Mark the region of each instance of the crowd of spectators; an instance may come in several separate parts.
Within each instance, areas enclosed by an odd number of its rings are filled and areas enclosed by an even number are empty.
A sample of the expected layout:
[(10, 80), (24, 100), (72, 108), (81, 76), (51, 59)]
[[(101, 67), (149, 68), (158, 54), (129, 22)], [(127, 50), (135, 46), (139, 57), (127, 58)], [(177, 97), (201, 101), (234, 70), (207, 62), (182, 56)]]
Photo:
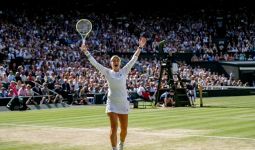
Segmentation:
[[(93, 67), (88, 62), (80, 50), (81, 39), (75, 30), (75, 24), (81, 16), (85, 16), (93, 22), (93, 30), (88, 37), (86, 42), (90, 50), (98, 61), (105, 66), (109, 67), (110, 53), (121, 53), (123, 65), (130, 59), (128, 53), (133, 53), (137, 46), (139, 36), (143, 35), (148, 38), (148, 42), (142, 53), (159, 53), (158, 45), (163, 40), (167, 41), (163, 48), (164, 53), (179, 53), (186, 52), (193, 53), (192, 61), (222, 61), (245, 60), (255, 60), (255, 17), (253, 12), (246, 8), (242, 8), (235, 10), (217, 13), (212, 10), (201, 10), (179, 14), (168, 14), (164, 16), (160, 16), (153, 14), (147, 16), (140, 14), (129, 13), (123, 14), (108, 14), (86, 13), (75, 11), (60, 13), (43, 9), (36, 10), (34, 14), (25, 10), (1, 10), (0, 17), (0, 52), (7, 56), (0, 66), (0, 97), (25, 96), (36, 94), (31, 91), (32, 85), (41, 85), (36, 93), (40, 95), (50, 95), (50, 92), (61, 95), (53, 100), (55, 101), (65, 98), (71, 93), (81, 96), (80, 91), (87, 93), (106, 93), (107, 85), (106, 81), (102, 75)], [(157, 57), (145, 58), (141, 57), (130, 73), (127, 80), (127, 87), (130, 92), (136, 91), (141, 85), (149, 91), (156, 92), (159, 76), (160, 61)], [(201, 83), (206, 86), (215, 85), (221, 85), (246, 86), (248, 84), (224, 75), (220, 75), (216, 72), (211, 72), (210, 70), (198, 67), (193, 68), (186, 64), (182, 64), (178, 67), (181, 78), (187, 78), (196, 83)], [(220, 44), (214, 41), (220, 37), (218, 29), (217, 18), (220, 14), (224, 19), (225, 34), (223, 38), (224, 43)], [(164, 72), (160, 89), (168, 86), (167, 76)], [(46, 103), (51, 101), (49, 97), (45, 97), (40, 103)], [(12, 60), (22, 60), (20, 65)], [(45, 85), (50, 91), (44, 90)]]

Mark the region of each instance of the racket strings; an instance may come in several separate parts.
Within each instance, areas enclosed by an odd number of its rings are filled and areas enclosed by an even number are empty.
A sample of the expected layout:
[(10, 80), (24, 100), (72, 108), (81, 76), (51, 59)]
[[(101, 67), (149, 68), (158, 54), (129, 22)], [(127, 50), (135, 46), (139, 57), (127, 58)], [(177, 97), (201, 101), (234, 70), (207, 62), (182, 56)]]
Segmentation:
[(89, 33), (90, 32), (92, 28), (92, 24), (87, 20), (82, 20), (78, 22), (76, 27), (78, 32), (79, 32), (79, 33), (84, 35)]

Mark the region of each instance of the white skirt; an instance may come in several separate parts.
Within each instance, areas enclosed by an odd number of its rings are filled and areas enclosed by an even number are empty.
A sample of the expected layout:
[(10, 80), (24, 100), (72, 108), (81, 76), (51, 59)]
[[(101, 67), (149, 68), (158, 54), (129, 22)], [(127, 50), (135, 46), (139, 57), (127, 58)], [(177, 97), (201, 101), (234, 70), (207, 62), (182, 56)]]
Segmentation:
[(130, 108), (129, 103), (131, 103), (127, 100), (116, 103), (115, 103), (108, 99), (107, 101), (106, 108), (106, 113), (113, 112), (119, 114), (128, 114), (130, 110)]

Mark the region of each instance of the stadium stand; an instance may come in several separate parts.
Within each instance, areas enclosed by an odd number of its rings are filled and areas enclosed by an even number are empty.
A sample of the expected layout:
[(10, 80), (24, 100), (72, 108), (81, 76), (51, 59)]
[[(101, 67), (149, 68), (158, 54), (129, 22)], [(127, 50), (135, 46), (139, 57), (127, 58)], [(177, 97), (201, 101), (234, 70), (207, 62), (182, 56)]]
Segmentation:
[[(43, 7), (39, 9), (35, 7), (27, 9), (12, 9), (1, 8), (0, 13), (0, 55), (1, 59), (0, 70), (0, 83), (1, 93), (0, 104), (5, 107), (13, 95), (11, 92), (17, 92), (16, 97), (20, 88), (18, 82), (25, 84), (29, 84), (34, 87), (33, 82), (37, 82), (41, 85), (45, 85), (50, 90), (55, 92), (54, 96), (58, 95), (67, 104), (74, 104), (74, 95), (79, 95), (80, 90), (84, 87), (87, 97), (92, 97), (92, 103), (97, 104), (103, 104), (103, 96), (107, 91), (107, 84), (103, 76), (98, 73), (87, 61), (85, 57), (80, 51), (80, 38), (74, 29), (74, 24), (81, 17), (85, 16), (93, 22), (93, 32), (88, 38), (87, 43), (96, 59), (105, 66), (109, 67), (108, 61), (111, 56), (115, 54), (121, 56), (123, 65), (128, 61), (135, 49), (139, 36), (143, 35), (148, 38), (148, 43), (137, 63), (130, 73), (127, 80), (127, 85), (129, 92), (136, 92), (138, 87), (142, 84), (150, 87), (149, 92), (155, 92), (158, 87), (158, 81), (161, 67), (159, 53), (159, 44), (162, 40), (166, 41), (163, 48), (163, 53), (166, 57), (173, 53), (173, 60), (179, 64), (178, 71), (181, 79), (191, 80), (204, 86), (226, 86), (255, 87), (254, 68), (249, 75), (249, 79), (236, 73), (232, 74), (222, 66), (222, 62), (236, 62), (243, 61), (244, 63), (255, 60), (255, 52), (254, 13), (252, 9), (242, 6), (237, 9), (216, 9), (212, 8), (204, 9), (188, 9), (184, 8), (180, 11), (173, 10), (162, 13), (156, 12), (145, 16), (143, 12), (120, 12), (116, 11), (104, 13), (78, 10), (74, 11), (74, 6), (65, 11), (51, 7), (47, 8)], [(164, 72), (159, 90), (169, 86), (168, 75)], [(37, 101), (38, 104), (54, 104), (54, 98), (51, 102), (48, 96), (42, 101)], [(42, 93), (38, 93), (38, 97), (44, 97), (45, 88), (39, 87)], [(176, 76), (172, 76), (175, 82), (179, 80)], [(10, 87), (11, 82), (16, 82), (15, 86)], [(28, 6), (28, 3), (23, 3), (24, 7)], [(255, 67), (251, 64), (250, 69)], [(57, 102), (57, 105), (62, 103)]]

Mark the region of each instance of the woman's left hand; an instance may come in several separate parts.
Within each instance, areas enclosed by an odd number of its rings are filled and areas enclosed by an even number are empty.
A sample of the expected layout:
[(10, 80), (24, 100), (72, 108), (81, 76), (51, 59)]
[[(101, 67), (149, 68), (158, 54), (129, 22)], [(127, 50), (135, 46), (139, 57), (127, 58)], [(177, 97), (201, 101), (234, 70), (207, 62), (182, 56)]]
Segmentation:
[(142, 49), (145, 45), (147, 41), (148, 40), (144, 37), (140, 37), (139, 42), (139, 47), (142, 47)]

